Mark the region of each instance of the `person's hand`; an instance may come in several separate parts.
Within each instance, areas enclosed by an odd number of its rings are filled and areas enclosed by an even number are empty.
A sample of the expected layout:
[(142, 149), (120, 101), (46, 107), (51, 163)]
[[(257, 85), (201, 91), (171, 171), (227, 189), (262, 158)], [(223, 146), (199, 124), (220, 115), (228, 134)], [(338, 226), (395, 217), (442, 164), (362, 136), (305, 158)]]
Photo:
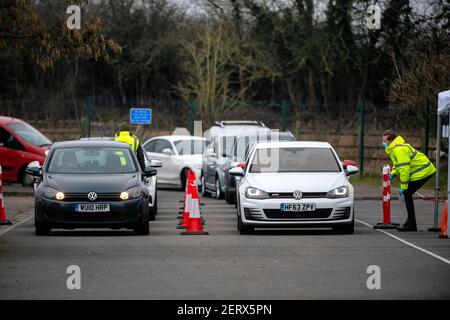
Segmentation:
[(404, 192), (407, 190), (401, 189), (399, 191), (399, 197), (402, 198), (404, 197)]
[(392, 173), (389, 175), (389, 179), (392, 181), (396, 176), (397, 175)]

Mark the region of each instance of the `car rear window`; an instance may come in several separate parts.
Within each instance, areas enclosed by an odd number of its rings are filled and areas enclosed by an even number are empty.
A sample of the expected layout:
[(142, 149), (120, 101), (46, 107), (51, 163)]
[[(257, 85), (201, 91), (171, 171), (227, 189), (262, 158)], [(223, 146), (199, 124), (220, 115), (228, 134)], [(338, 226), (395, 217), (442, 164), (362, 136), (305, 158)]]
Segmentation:
[(340, 172), (341, 170), (338, 161), (330, 148), (296, 148), (290, 147), (288, 148), (264, 148), (256, 150), (250, 165), (250, 173), (277, 172), (277, 173), (286, 172)]
[(85, 147), (81, 148), (63, 148), (54, 150), (49, 163), (48, 168), (48, 173), (75, 174), (103, 174), (132, 173), (137, 171), (129, 148), (88, 148)]

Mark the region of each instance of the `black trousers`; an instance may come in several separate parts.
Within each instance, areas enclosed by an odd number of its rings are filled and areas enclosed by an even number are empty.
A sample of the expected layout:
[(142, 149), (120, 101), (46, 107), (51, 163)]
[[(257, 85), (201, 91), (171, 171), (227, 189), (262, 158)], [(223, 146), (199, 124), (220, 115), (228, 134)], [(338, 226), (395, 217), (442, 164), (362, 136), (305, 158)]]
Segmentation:
[(408, 185), (408, 189), (404, 191), (404, 198), (408, 215), (408, 216), (407, 220), (411, 223), (416, 224), (415, 211), (413, 199), (413, 194), (423, 186), (434, 174), (433, 174), (429, 176), (419, 180), (414, 181), (410, 181)]

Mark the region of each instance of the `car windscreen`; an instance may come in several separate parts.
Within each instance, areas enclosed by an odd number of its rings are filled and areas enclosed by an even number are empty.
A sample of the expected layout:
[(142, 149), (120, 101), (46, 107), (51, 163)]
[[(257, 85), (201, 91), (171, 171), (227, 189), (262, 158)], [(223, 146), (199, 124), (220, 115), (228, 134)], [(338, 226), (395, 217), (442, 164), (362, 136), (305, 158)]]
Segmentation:
[(28, 143), (32, 145), (41, 147), (44, 146), (48, 146), (52, 144), (52, 142), (40, 132), (36, 129), (30, 125), (26, 123), (11, 123), (6, 126), (13, 131), (21, 138)]
[(263, 148), (256, 150), (251, 162), (249, 170), (250, 173), (261, 173), (270, 172), (274, 173), (291, 172), (340, 172), (341, 170), (338, 161), (330, 148), (315, 148), (307, 147), (303, 148), (285, 147), (280, 148)]
[(129, 148), (91, 147), (82, 147), (78, 148), (62, 148), (54, 150), (49, 163), (48, 168), (48, 173), (73, 174), (106, 174), (129, 173), (133, 173), (137, 171), (136, 167)]
[(179, 155), (186, 155), (201, 154), (204, 152), (206, 145), (206, 141), (202, 140), (177, 140), (179, 141), (174, 141), (174, 144), (177, 150)]

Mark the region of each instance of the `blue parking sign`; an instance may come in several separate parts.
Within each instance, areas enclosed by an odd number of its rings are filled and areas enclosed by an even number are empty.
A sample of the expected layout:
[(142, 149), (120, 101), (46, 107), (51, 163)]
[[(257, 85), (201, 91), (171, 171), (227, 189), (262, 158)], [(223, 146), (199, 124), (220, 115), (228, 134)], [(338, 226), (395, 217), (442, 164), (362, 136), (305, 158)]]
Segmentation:
[(139, 124), (143, 125), (147, 124), (151, 124), (152, 116), (152, 109), (148, 108), (131, 108), (130, 111), (130, 123), (133, 124)]

